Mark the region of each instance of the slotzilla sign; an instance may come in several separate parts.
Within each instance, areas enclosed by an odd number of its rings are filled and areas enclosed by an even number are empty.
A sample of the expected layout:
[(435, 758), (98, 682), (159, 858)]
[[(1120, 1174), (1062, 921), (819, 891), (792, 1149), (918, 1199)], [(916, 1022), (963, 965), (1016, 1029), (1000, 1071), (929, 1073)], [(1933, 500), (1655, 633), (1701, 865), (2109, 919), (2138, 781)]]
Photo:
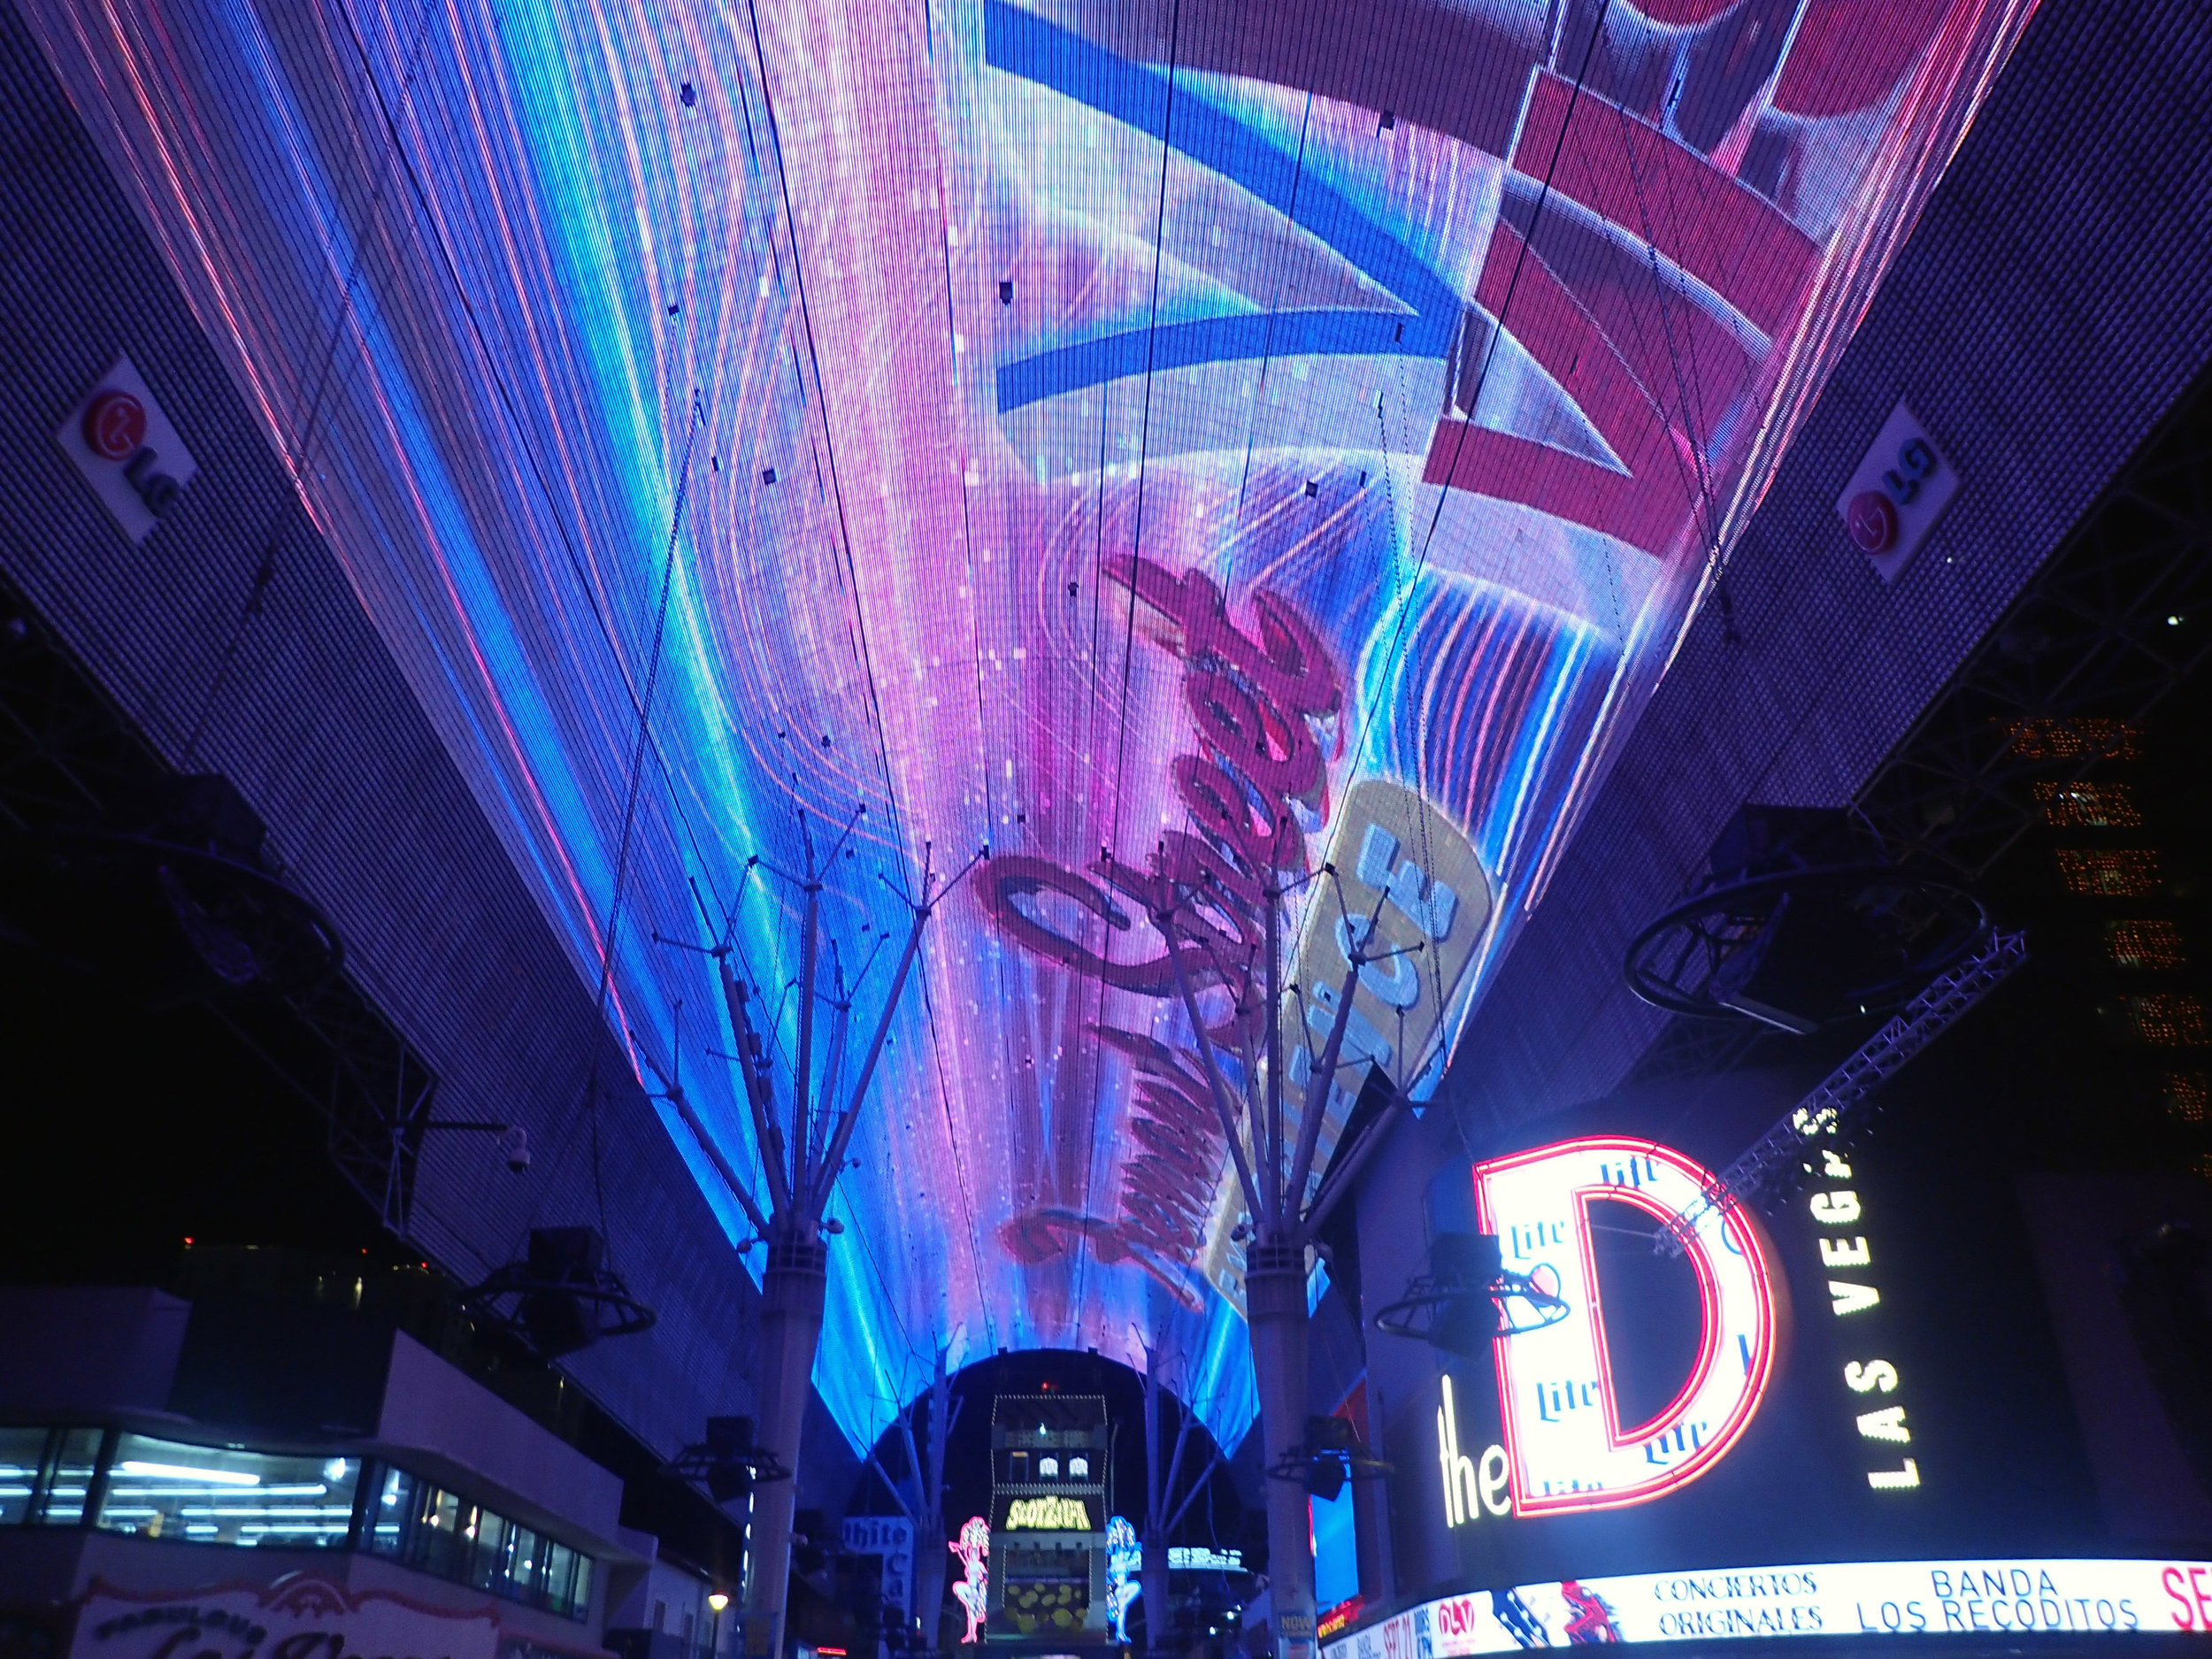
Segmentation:
[(79, 1618), (70, 1659), (495, 1659), (499, 1632), (495, 1614), (488, 1604), (471, 1613), (440, 1609), (378, 1591), (355, 1592), (327, 1579), (300, 1576), (276, 1586), (228, 1585), (186, 1594), (137, 1592), (94, 1580)]
[(2212, 1631), (2212, 1564), (2183, 1561), (2092, 1559), (1967, 1560), (1938, 1562), (1860, 1563), (1671, 1572), (1563, 1581), (1458, 1594), (1427, 1602), (1324, 1647), (1324, 1659), (1437, 1659), (1580, 1643), (1845, 1636), (1864, 1640), (1926, 1635), (2052, 1632), (2116, 1636)]
[(1002, 1527), (1008, 1530), (1093, 1531), (1086, 1502), (1081, 1500), (1047, 1496), (1015, 1500), (1009, 1504)]

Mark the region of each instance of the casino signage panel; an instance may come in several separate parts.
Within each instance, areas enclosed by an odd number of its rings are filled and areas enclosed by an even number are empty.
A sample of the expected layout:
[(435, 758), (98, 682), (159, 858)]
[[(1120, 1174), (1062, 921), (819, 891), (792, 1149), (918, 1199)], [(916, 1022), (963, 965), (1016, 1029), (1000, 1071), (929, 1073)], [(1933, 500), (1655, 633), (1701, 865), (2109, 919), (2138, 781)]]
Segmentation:
[[(1688, 1156), (1644, 1139), (1589, 1136), (1480, 1164), (1473, 1173), (1483, 1231), (1497, 1234), (1506, 1266), (1567, 1300), (1568, 1316), (1493, 1345), (1514, 1513), (1523, 1516), (1614, 1509), (1650, 1501), (1698, 1478), (1728, 1453), (1757, 1411), (1774, 1367), (1777, 1328), (1776, 1272), (1757, 1227), (1739, 1210), (1700, 1202), (1715, 1178)], [(1626, 1206), (1678, 1231), (1697, 1281), (1699, 1321), (1694, 1364), (1673, 1399), (1642, 1422), (1625, 1422), (1617, 1394), (1604, 1302), (1593, 1242), (1592, 1203), (1602, 1200)]]
[(2203, 1632), (2212, 1626), (2212, 1563), (2141, 1559), (2016, 1559), (1853, 1563), (1670, 1572), (1555, 1581), (1444, 1597), (1422, 1604), (1323, 1648), (1324, 1659), (1437, 1659), (1576, 1643), (1849, 1636), (1862, 1640), (1923, 1635), (2047, 1632), (2118, 1636), (2136, 1632)]

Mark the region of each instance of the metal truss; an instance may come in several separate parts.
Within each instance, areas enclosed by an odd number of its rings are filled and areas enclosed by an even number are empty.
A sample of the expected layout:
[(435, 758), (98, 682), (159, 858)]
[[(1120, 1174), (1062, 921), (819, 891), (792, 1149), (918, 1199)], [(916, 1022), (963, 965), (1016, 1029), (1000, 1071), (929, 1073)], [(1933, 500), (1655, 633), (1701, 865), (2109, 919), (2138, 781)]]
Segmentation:
[[(2139, 724), (2212, 653), (2212, 373), (2200, 378), (2020, 595), (1854, 798), (1854, 810), (1899, 864), (1972, 881), (1983, 876), (2039, 819), (2032, 782), (2077, 780), (2103, 759), (2124, 756)], [(1770, 1055), (1782, 1040), (1754, 1023), (1675, 1018), (1662, 1031), (1625, 1080), (1639, 1083), (1713, 1074)]]
[(1996, 933), (1983, 951), (1933, 980), (1709, 1186), (1697, 1202), (1655, 1233), (1655, 1250), (1664, 1256), (1679, 1256), (1708, 1217), (1737, 1206), (1760, 1210), (1784, 1197), (1812, 1167), (1809, 1160), (1822, 1149), (1832, 1151), (1846, 1146), (1868, 1098), (1886, 1081), (2026, 960), (2024, 933)]
[[(277, 997), (212, 999), (202, 1005), (324, 1118), (328, 1153), (342, 1173), (376, 1208), (387, 1227), (403, 1238), (409, 1230), (420, 1141), (438, 1083), (434, 1070), (350, 979), (341, 972), (308, 989)], [(19, 589), (0, 577), (0, 836), (21, 835), (102, 820), (121, 803), (175, 771), (111, 702), (89, 674), (39, 621)]]

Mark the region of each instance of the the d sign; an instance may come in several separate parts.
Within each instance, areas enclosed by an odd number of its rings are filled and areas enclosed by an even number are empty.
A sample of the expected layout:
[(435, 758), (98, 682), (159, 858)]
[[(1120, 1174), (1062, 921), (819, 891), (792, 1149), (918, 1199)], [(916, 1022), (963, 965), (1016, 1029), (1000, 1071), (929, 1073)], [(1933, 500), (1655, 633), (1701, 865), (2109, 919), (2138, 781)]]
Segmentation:
[[(1570, 1312), (1554, 1324), (1498, 1339), (1494, 1354), (1515, 1513), (1526, 1516), (1621, 1507), (1654, 1499), (1708, 1471), (1736, 1440), (1755, 1414), (1773, 1370), (1777, 1317), (1771, 1271), (1756, 1230), (1734, 1210), (1700, 1203), (1713, 1177), (1684, 1155), (1642, 1140), (1590, 1138), (1558, 1143), (1478, 1165), (1473, 1174), (1481, 1225), (1499, 1236), (1506, 1268), (1555, 1285)], [(1699, 1288), (1701, 1330), (1694, 1363), (1678, 1395), (1647, 1422), (1622, 1423), (1607, 1350), (1608, 1332), (1592, 1245), (1591, 1202), (1600, 1199), (1643, 1210), (1660, 1225), (1696, 1217), (1680, 1229)]]

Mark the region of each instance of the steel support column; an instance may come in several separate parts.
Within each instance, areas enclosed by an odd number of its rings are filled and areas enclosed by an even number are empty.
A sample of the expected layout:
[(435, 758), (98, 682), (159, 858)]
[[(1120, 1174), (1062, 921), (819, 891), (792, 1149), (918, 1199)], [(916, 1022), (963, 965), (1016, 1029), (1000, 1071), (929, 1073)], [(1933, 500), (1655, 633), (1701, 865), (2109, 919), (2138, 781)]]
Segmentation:
[(793, 1473), (791, 1479), (765, 1482), (754, 1491), (747, 1553), (746, 1648), (750, 1655), (780, 1655), (784, 1647), (790, 1555), (803, 1428), (825, 1309), (826, 1249), (818, 1238), (801, 1237), (772, 1242), (764, 1277), (761, 1325), (758, 1438), (761, 1446)]
[(1254, 1245), (1248, 1253), (1246, 1276), (1247, 1312), (1259, 1402), (1265, 1465), (1269, 1553), (1268, 1570), (1276, 1659), (1310, 1659), (1314, 1650), (1315, 1583), (1307, 1486), (1302, 1480), (1282, 1478), (1282, 1465), (1298, 1461), (1305, 1448), (1308, 1365), (1308, 1311), (1303, 1246)]

